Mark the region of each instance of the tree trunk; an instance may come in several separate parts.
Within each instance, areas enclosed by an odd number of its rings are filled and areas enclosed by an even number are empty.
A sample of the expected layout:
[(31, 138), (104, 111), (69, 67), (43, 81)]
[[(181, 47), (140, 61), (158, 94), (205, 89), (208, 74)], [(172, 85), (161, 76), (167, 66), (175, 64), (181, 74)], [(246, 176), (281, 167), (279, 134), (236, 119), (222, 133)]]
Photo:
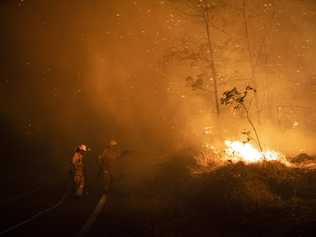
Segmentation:
[[(247, 44), (247, 48), (249, 60), (251, 75), (251, 80), (253, 84), (253, 86), (256, 90), (258, 89), (257, 86), (256, 74), (255, 70), (254, 57), (253, 51), (251, 47), (251, 45), (249, 33), (248, 19), (247, 8), (247, 0), (243, 0), (243, 13), (244, 25), (246, 40)], [(259, 125), (260, 123), (260, 113), (258, 97), (257, 93), (255, 93), (255, 102), (257, 117)]]
[(261, 153), (262, 151), (263, 153), (263, 150), (260, 139), (258, 133), (254, 124), (250, 118), (249, 114), (249, 110), (247, 108), (243, 103), (242, 106), (246, 113), (246, 116), (247, 120), (252, 128), (255, 134), (256, 138), (256, 142), (259, 147)]
[(214, 61), (214, 54), (213, 47), (210, 34), (209, 19), (209, 13), (207, 8), (205, 7), (203, 10), (203, 17), (205, 25), (207, 35), (209, 55), (208, 59), (210, 68), (212, 73), (213, 82), (214, 94), (215, 103), (216, 113), (219, 118), (220, 112), (219, 103), (218, 92), (218, 88), (217, 73)]

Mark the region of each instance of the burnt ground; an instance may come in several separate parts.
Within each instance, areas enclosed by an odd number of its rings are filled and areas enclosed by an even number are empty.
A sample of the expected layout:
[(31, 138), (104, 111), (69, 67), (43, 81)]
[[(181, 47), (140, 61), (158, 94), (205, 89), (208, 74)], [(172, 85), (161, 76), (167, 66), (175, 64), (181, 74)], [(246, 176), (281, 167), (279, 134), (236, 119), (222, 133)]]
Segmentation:
[(163, 164), (158, 172), (145, 182), (135, 187), (128, 187), (123, 184), (117, 184), (109, 197), (109, 204), (92, 229), (89, 236), (97, 236), (100, 232), (107, 236), (131, 236), (315, 236), (316, 226), (316, 172), (311, 170), (307, 171), (295, 169), (290, 169), (278, 163), (270, 163), (259, 165), (247, 166), (241, 163), (229, 165), (211, 173), (193, 177), (187, 168), (191, 162), (189, 157), (179, 156)]
[[(229, 165), (213, 172), (197, 176), (192, 176), (189, 167), (194, 164), (190, 156), (180, 154), (165, 161), (155, 165), (155, 169), (149, 169), (149, 175), (134, 167), (129, 167), (129, 172), (116, 176), (112, 189), (109, 194), (106, 206), (92, 227), (88, 236), (315, 236), (316, 230), (316, 172), (312, 170), (291, 169), (284, 167), (279, 163), (247, 166), (241, 163)], [(14, 185), (10, 185), (9, 181), (2, 179), (7, 188), (3, 190), (1, 209), (2, 216), (0, 224), (1, 230), (24, 220), (42, 210), (53, 205), (60, 200), (65, 191), (67, 175), (55, 174), (55, 179), (37, 179), (32, 172), (27, 172), (24, 178), (14, 179), (11, 175), (9, 180), (15, 180)], [(89, 194), (83, 198), (78, 200), (71, 197), (66, 198), (62, 205), (27, 224), (3, 236), (77, 236), (81, 228), (96, 205), (102, 193), (101, 185), (97, 176), (90, 173), (89, 188)], [(31, 194), (24, 196), (18, 200), (9, 200), (19, 194), (27, 193), (34, 190)], [(54, 175), (46, 171), (47, 176)], [(131, 164), (126, 164), (121, 169), (125, 168)], [(23, 172), (18, 172), (19, 175), (23, 176)], [(133, 163), (132, 158), (128, 163)]]

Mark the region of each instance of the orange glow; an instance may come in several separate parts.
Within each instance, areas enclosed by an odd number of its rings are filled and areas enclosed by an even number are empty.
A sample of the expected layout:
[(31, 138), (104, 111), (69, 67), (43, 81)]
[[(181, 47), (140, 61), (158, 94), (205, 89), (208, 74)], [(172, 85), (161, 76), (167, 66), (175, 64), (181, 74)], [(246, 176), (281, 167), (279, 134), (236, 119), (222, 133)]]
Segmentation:
[(225, 159), (230, 160), (234, 162), (242, 161), (246, 163), (254, 163), (264, 161), (277, 161), (281, 162), (285, 164), (289, 164), (286, 160), (284, 155), (278, 152), (271, 150), (266, 150), (261, 152), (250, 144), (251, 143), (244, 143), (237, 141), (233, 141), (225, 140), (225, 144), (227, 148), (225, 150)]

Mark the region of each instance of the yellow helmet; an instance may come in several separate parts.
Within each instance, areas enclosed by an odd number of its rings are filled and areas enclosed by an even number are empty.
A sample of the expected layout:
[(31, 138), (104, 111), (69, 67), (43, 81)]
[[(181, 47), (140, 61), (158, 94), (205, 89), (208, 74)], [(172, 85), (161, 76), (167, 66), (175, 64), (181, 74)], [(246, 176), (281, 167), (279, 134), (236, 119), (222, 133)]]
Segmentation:
[(110, 142), (110, 146), (114, 146), (118, 145), (117, 141), (116, 141), (112, 139)]
[(86, 145), (82, 144), (80, 144), (77, 149), (81, 151), (87, 152), (88, 151), (88, 147)]

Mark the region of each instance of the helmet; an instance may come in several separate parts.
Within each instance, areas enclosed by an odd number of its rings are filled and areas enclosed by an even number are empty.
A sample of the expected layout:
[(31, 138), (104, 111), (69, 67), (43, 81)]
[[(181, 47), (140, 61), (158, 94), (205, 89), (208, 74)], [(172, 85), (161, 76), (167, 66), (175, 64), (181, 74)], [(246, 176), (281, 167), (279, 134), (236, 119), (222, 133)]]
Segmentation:
[(117, 141), (116, 141), (112, 139), (109, 144), (111, 145), (109, 146), (114, 146), (118, 145)]
[(87, 152), (88, 151), (88, 147), (86, 145), (82, 144), (80, 144), (77, 149), (81, 151)]

